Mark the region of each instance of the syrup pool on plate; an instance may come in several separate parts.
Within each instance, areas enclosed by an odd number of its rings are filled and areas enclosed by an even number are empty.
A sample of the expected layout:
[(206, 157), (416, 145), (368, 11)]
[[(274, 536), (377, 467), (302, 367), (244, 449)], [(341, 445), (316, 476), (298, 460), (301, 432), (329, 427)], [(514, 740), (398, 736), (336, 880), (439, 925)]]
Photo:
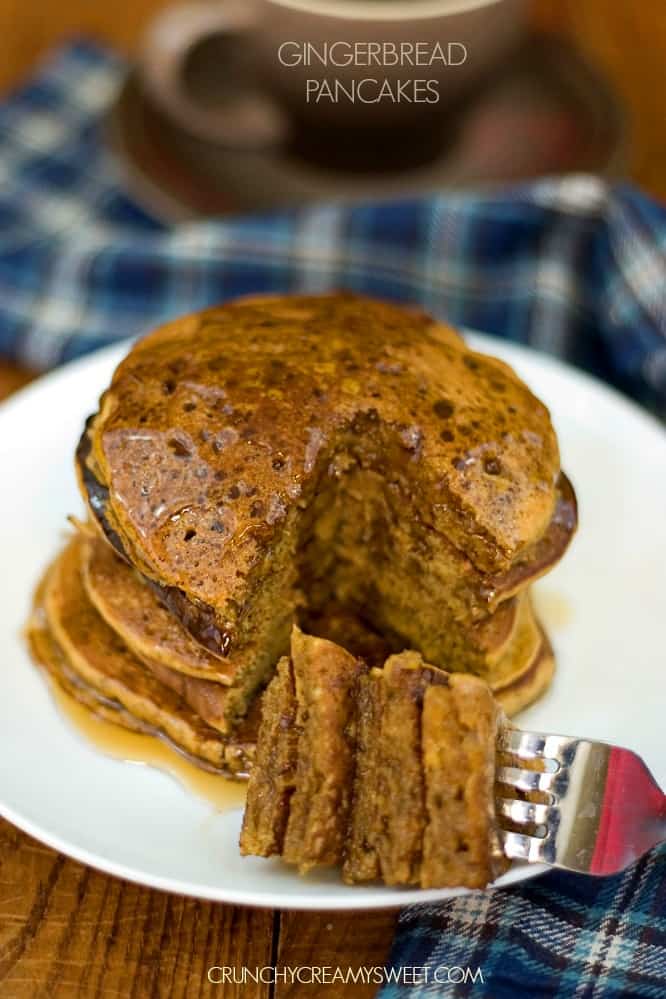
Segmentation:
[(247, 781), (232, 779), (201, 769), (156, 736), (134, 732), (98, 717), (88, 708), (80, 704), (52, 681), (49, 686), (60, 712), (78, 733), (89, 743), (105, 755), (129, 764), (152, 766), (167, 773), (176, 780), (188, 791), (209, 802), (217, 813), (244, 807)]

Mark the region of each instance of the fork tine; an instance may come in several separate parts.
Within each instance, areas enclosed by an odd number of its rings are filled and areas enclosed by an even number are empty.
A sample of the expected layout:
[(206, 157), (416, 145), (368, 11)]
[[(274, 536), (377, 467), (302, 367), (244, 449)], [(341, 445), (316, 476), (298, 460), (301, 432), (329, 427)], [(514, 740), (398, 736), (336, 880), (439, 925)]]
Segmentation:
[(497, 745), (498, 749), (515, 754), (535, 756), (542, 752), (545, 741), (545, 737), (538, 733), (529, 732), (509, 727), (504, 727), (499, 733)]
[(498, 815), (515, 823), (522, 824), (545, 825), (547, 821), (549, 812), (551, 806), (515, 799), (503, 799), (497, 802), (496, 809)]
[(666, 841), (666, 798), (641, 758), (630, 750), (593, 740), (564, 736), (507, 730), (498, 737), (498, 750), (511, 758), (512, 766), (500, 766), (496, 772), (495, 803), (505, 855), (511, 859), (548, 864), (561, 869), (596, 875), (616, 873), (623, 870), (657, 844)]
[(504, 831), (502, 835), (503, 846), (505, 854), (509, 859), (537, 862), (549, 861), (550, 857), (547, 840), (519, 833)]
[(496, 774), (496, 782), (524, 791), (539, 791), (552, 792), (553, 785), (556, 774), (551, 772), (544, 772), (528, 770), (515, 767), (499, 767)]
[(497, 745), (498, 749), (526, 759), (536, 758), (554, 761), (560, 765), (568, 759), (579, 740), (568, 736), (564, 736), (547, 733), (526, 732), (514, 728), (506, 727), (499, 733)]

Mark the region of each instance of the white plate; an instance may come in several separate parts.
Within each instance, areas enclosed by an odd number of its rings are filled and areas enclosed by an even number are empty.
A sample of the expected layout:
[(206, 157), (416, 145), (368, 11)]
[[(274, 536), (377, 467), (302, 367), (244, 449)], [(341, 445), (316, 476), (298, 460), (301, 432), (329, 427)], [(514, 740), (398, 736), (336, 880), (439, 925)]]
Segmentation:
[[(334, 875), (316, 874), (302, 880), (278, 862), (238, 856), (239, 810), (220, 814), (161, 771), (108, 758), (83, 741), (57, 711), (42, 675), (31, 665), (21, 635), (35, 581), (60, 544), (66, 515), (82, 510), (74, 479), (72, 454), (85, 416), (95, 409), (98, 397), (127, 346), (102, 351), (42, 379), (0, 407), (0, 550), (2, 554), (0, 648), (0, 813), (27, 832), (76, 859), (137, 882), (190, 895), (240, 904), (319, 909), (384, 907), (449, 897), (453, 892), (343, 886)], [(546, 357), (487, 338), (473, 337), (475, 346), (506, 359), (550, 407), (561, 442), (563, 466), (573, 480), (580, 502), (581, 530), (561, 564), (538, 587), (538, 598), (558, 655), (558, 670), (551, 691), (519, 719), (525, 727), (584, 735), (622, 744), (641, 753), (662, 785), (666, 785), (666, 741), (663, 736), (664, 670), (664, 594), (666, 590), (666, 435), (656, 422), (606, 387)], [(512, 869), (502, 883), (531, 876), (541, 869)]]

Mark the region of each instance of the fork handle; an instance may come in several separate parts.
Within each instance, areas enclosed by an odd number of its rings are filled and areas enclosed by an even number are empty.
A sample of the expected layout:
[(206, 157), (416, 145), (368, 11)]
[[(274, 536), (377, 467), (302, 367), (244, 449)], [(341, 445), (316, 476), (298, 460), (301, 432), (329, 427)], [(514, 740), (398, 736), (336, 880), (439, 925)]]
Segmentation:
[(623, 869), (666, 838), (666, 797), (659, 788), (642, 760), (632, 752), (621, 748), (613, 747), (609, 757), (604, 797), (595, 848), (590, 866), (590, 873), (599, 875), (610, 874)]

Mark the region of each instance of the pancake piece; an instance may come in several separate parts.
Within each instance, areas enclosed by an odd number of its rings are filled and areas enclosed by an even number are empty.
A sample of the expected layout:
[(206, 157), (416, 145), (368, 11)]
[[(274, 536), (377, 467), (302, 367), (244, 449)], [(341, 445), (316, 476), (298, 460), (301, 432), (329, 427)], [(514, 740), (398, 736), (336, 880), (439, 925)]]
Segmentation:
[(446, 662), (452, 669), (486, 675), (487, 651), (475, 641), (476, 628), (561, 556), (576, 526), (575, 496), (560, 470), (556, 440), (547, 411), (505, 364), (470, 351), (456, 334), (421, 313), (349, 295), (273, 297), (232, 303), (165, 325), (135, 345), (116, 373), (77, 449), (79, 481), (96, 527), (159, 594), (159, 599), (200, 644), (222, 659), (236, 699), (233, 715), (241, 717), (254, 694), (272, 675), (279, 656), (288, 652), (291, 623), (302, 611), (315, 618), (335, 604), (360, 617), (394, 649), (415, 648), (430, 662)]
[(448, 674), (425, 663), (418, 653), (412, 651), (390, 656), (382, 671), (374, 671), (362, 704), (353, 813), (343, 875), (349, 882), (379, 877), (387, 884), (413, 884), (419, 881), (425, 820), (425, 792), (421, 750), (421, 715), (424, 694), (429, 685), (448, 684)]
[(151, 731), (159, 733), (190, 756), (222, 772), (247, 769), (247, 732), (241, 742), (229, 744), (191, 708), (180, 696), (145, 669), (97, 613), (88, 600), (81, 578), (80, 567), (82, 540), (75, 536), (54, 563), (44, 584), (43, 603), (46, 626), (51, 639), (66, 665), (69, 675), (75, 675), (83, 685), (120, 708)]
[(383, 701), (383, 682), (382, 671), (378, 667), (360, 679), (357, 726), (357, 754), (354, 780), (353, 805), (343, 866), (343, 878), (350, 883), (374, 881), (381, 877), (378, 851), (376, 845), (381, 831), (381, 799), (380, 780), (382, 761), (380, 742), (381, 720)]
[[(376, 794), (376, 828), (373, 838), (383, 881), (388, 884), (409, 884), (418, 882), (425, 820), (423, 770), (421, 758), (421, 714), (423, 697), (428, 684), (447, 683), (447, 674), (427, 665), (418, 653), (406, 652), (389, 658), (383, 668), (378, 754), (380, 763), (377, 769), (378, 787)], [(366, 830), (366, 839), (373, 833)]]
[(507, 867), (500, 848), (494, 805), (495, 741), (502, 714), (486, 684), (478, 678), (446, 673), (424, 662), (416, 652), (392, 655), (382, 668), (365, 673), (361, 663), (329, 641), (309, 637), (294, 629), (291, 660), (282, 658), (278, 672), (266, 692), (255, 763), (250, 779), (240, 843), (242, 855), (279, 856), (303, 873), (317, 865), (341, 867), (343, 879), (350, 884), (378, 880), (393, 885), (419, 884), (425, 887), (484, 887)]
[(422, 746), (426, 817), (420, 878), (421, 887), (463, 886), (470, 888), (483, 888), (505, 869), (497, 828), (493, 799), (494, 795), (496, 741), (500, 715), (489, 689), (475, 678), (452, 673), (446, 686), (429, 687), (424, 693), (422, 720)]
[[(495, 741), (502, 713), (486, 684), (476, 677), (450, 674), (424, 663), (420, 656), (412, 652), (390, 657), (382, 671), (374, 669), (361, 697), (354, 795), (350, 828), (342, 874), (345, 882), (354, 883), (380, 879), (388, 884), (418, 884), (424, 887), (484, 887), (506, 868), (499, 841), (494, 805)], [(440, 840), (440, 831), (446, 826), (448, 835)], [(409, 724), (400, 723), (406, 715)]]
[(343, 649), (323, 639), (305, 635), (295, 627), (291, 639), (291, 654), (297, 710), (296, 725), (298, 736), (297, 761), (294, 792), (289, 801), (289, 814), (282, 851), (285, 861), (296, 865), (301, 874), (315, 866), (339, 864), (342, 859), (353, 786), (357, 683), (366, 666)]
[(257, 743), (254, 768), (251, 773), (240, 839), (240, 854), (268, 857), (282, 852), (289, 813), (290, 800), (296, 785), (298, 734), (296, 727), (296, 700), (293, 673), (289, 657), (283, 657), (279, 662), (276, 674), (262, 698), (261, 721)]
[(327, 640), (306, 635), (294, 627), (291, 639), (291, 654), (280, 661), (278, 672), (264, 695), (255, 764), (251, 772), (240, 843), (241, 853), (268, 856), (277, 853), (303, 873), (316, 866), (331, 866), (341, 863), (347, 830), (353, 784), (358, 680), (366, 668), (362, 662)]

